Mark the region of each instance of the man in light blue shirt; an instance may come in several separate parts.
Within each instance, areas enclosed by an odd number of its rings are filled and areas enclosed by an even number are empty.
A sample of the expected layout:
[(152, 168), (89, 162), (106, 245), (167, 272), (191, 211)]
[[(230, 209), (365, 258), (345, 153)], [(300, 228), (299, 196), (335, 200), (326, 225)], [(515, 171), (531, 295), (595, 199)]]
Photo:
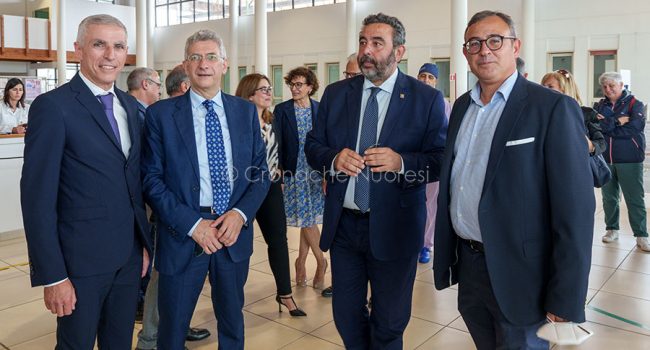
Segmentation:
[(184, 95), (159, 102), (148, 108), (145, 123), (145, 146), (143, 163), (144, 187), (147, 200), (158, 217), (158, 242), (155, 268), (159, 271), (159, 315), (158, 349), (182, 349), (193, 311), (207, 274), (212, 287), (212, 300), (218, 323), (217, 327), (219, 347), (229, 349), (244, 349), (244, 328), (242, 308), (244, 303), (244, 290), (252, 247), (253, 227), (251, 223), (269, 188), (269, 181), (265, 149), (254, 104), (220, 92), (221, 78), (227, 67), (226, 55), (222, 40), (211, 30), (201, 30), (189, 37), (186, 44), (184, 66), (191, 83), (191, 89)]

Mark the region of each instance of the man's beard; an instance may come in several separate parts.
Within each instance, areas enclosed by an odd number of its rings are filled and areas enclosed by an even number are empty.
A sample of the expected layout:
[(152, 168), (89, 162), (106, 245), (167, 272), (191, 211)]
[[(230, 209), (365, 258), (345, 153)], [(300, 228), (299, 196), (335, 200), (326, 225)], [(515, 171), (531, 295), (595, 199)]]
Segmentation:
[[(397, 51), (393, 50), (386, 60), (379, 62), (370, 56), (365, 55), (361, 57), (358, 61), (360, 69), (366, 78), (371, 81), (385, 80), (390, 72), (390, 68), (395, 64), (396, 60), (395, 53)], [(373, 68), (366, 68), (363, 64), (367, 62), (371, 62), (374, 66)]]

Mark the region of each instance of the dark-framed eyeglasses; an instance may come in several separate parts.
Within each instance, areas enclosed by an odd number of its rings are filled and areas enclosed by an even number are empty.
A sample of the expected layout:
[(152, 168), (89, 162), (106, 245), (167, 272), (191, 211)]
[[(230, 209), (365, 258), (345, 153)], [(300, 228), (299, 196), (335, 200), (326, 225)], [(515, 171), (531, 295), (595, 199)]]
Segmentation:
[(154, 80), (151, 78), (146, 78), (146, 80), (154, 84), (158, 87), (160, 88), (162, 84), (161, 82), (158, 82)]
[(344, 71), (343, 74), (346, 79), (352, 78), (354, 77), (362, 74), (362, 72), (352, 72)]
[(222, 57), (217, 54), (213, 53), (209, 53), (204, 56), (199, 54), (192, 54), (187, 57), (187, 60), (191, 62), (200, 62), (201, 60), (205, 60), (209, 62), (216, 62), (222, 59)]
[(510, 36), (506, 36), (495, 34), (493, 34), (482, 40), (481, 39), (473, 38), (464, 43), (463, 45), (468, 54), (478, 54), (481, 50), (484, 41), (486, 45), (491, 51), (496, 51), (500, 49), (503, 45), (504, 39), (509, 39), (516, 40), (518, 37)]
[(266, 87), (261, 87), (254, 90), (256, 92), (258, 91), (264, 94), (271, 95), (272, 91), (273, 91), (273, 87), (269, 86), (264, 86)]
[(563, 76), (568, 80), (569, 80), (571, 76), (569, 71), (568, 71), (564, 69), (558, 69), (560, 70), (556, 70), (555, 72), (562, 75)]
[(299, 82), (292, 82), (286, 85), (291, 89), (295, 88), (299, 90), (304, 86), (308, 84), (307, 83)]

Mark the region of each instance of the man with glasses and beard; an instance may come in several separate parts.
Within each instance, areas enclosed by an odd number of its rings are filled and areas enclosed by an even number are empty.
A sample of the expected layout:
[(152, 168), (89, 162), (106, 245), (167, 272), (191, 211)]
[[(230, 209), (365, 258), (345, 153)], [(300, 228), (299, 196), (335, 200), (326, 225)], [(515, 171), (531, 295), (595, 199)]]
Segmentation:
[[(323, 250), (331, 250), (334, 320), (346, 348), (361, 349), (373, 348), (402, 349), (404, 332), (410, 318), (411, 302), (418, 255), (422, 245), (426, 217), (425, 198), (425, 184), (437, 178), (444, 146), (447, 125), (441, 93), (400, 72), (397, 67), (405, 52), (405, 29), (397, 18), (378, 13), (365, 18), (359, 37), (358, 63), (363, 74), (329, 85), (323, 94), (315, 127), (307, 136), (305, 150), (310, 166), (326, 173), (327, 188), (322, 235), (320, 245)], [(371, 285), (372, 311), (367, 308), (368, 281)]]
[(516, 61), (522, 44), (517, 37), (511, 17), (500, 12), (484, 11), (474, 15), (467, 25), (463, 52), (473, 73), (478, 77), (478, 83), (455, 102), (450, 121), (447, 145), (442, 166), (434, 243), (434, 275), (436, 288), (443, 289), (458, 282), (458, 308), (478, 349), (548, 349), (549, 343), (537, 337), (536, 332), (547, 318), (553, 322), (568, 321), (585, 322), (585, 305), (591, 256), (595, 204), (582, 112), (574, 99), (529, 82), (516, 71)]

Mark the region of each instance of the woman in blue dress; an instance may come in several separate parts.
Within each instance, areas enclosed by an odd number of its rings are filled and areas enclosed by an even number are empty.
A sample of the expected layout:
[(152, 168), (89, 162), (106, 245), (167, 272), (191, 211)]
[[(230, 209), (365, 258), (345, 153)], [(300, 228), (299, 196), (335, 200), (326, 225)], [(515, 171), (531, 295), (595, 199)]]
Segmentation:
[(327, 269), (327, 260), (319, 247), (320, 233), (317, 225), (322, 223), (322, 219), (324, 203), (322, 176), (308, 166), (304, 150), (304, 146), (306, 135), (312, 128), (317, 117), (318, 103), (311, 98), (318, 89), (318, 81), (314, 73), (306, 67), (297, 67), (289, 72), (284, 79), (292, 94), (292, 99), (279, 104), (275, 107), (274, 114), (282, 134), (280, 147), (281, 160), (280, 165), (284, 174), (284, 194), (287, 225), (300, 228), (300, 240), (299, 255), (295, 262), (297, 285), (306, 286), (307, 282), (305, 263), (310, 248), (317, 261), (317, 268), (313, 281), (313, 287), (317, 289), (323, 289), (325, 273)]

